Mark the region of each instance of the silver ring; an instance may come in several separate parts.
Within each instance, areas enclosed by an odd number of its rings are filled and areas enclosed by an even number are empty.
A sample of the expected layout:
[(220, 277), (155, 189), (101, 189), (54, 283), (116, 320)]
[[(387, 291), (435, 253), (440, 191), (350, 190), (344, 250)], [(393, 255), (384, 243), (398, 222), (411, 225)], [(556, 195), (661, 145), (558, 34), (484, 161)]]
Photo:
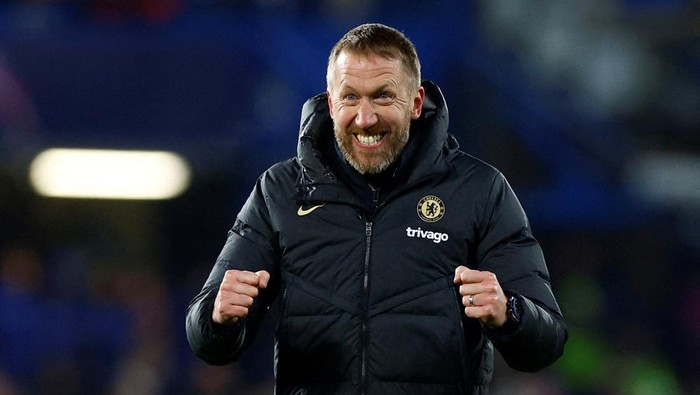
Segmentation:
[(469, 295), (468, 300), (469, 305), (473, 306), (474, 304), (474, 295)]

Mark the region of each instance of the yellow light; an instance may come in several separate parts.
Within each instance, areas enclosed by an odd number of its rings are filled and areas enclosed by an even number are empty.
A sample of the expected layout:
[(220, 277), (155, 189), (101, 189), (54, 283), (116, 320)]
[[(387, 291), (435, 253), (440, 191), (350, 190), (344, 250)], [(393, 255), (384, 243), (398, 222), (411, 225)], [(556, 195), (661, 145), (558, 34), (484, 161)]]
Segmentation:
[(51, 197), (113, 199), (134, 199), (157, 200), (174, 198), (186, 190), (190, 181), (190, 168), (181, 156), (170, 152), (154, 151), (130, 151), (87, 149), (73, 149), (53, 148), (42, 152), (34, 158), (30, 167), (30, 182), (35, 191), (41, 195)]

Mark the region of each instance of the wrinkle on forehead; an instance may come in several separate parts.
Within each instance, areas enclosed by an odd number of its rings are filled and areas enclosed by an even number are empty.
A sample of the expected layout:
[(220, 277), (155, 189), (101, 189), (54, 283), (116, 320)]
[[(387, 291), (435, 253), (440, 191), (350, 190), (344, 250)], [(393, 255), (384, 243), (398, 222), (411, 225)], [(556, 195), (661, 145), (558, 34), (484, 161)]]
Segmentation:
[(335, 85), (339, 88), (348, 85), (348, 79), (353, 80), (353, 85), (361, 84), (371, 79), (377, 79), (386, 81), (382, 85), (390, 84), (397, 88), (401, 85), (403, 66), (400, 60), (387, 58), (373, 54), (363, 54), (347, 53), (343, 52), (338, 57), (334, 69)]
[(376, 64), (381, 63), (391, 63), (393, 69), (397, 65), (401, 66), (402, 64), (399, 59), (390, 58), (371, 53), (368, 54), (360, 53), (343, 52), (337, 57), (336, 62), (336, 67), (340, 67), (343, 65), (354, 64), (363, 65), (361, 64), (374, 63)]

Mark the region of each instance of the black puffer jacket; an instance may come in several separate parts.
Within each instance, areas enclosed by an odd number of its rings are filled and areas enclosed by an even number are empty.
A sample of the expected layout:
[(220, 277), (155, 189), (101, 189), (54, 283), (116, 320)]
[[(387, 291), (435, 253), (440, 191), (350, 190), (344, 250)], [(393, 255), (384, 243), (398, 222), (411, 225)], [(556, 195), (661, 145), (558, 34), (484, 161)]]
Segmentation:
[[(325, 94), (308, 100), (303, 109), (297, 157), (270, 167), (260, 178), (239, 215), (225, 245), (201, 293), (194, 298), (187, 312), (187, 337), (197, 356), (214, 365), (235, 361), (250, 343), (270, 303), (279, 295), (281, 308), (276, 338), (276, 392), (282, 394), (444, 394), (487, 393), (493, 367), (493, 344), (513, 369), (533, 372), (549, 365), (561, 355), (568, 334), (550, 286), (547, 269), (539, 245), (532, 236), (526, 216), (504, 177), (495, 169), (458, 150), (457, 142), (448, 133), (448, 112), (442, 95), (436, 85), (425, 81), (426, 97), (422, 116), (411, 124), (412, 152), (402, 159), (389, 188), (368, 203), (335, 173), (328, 158), (334, 155), (332, 129)], [(494, 272), (506, 292), (519, 297), (524, 308), (520, 327), (509, 333), (496, 333), (464, 315), (453, 277), (458, 265)], [(272, 281), (256, 301), (248, 317), (232, 326), (219, 326), (211, 320), (214, 299), (225, 270), (234, 268), (253, 271), (268, 270)]]

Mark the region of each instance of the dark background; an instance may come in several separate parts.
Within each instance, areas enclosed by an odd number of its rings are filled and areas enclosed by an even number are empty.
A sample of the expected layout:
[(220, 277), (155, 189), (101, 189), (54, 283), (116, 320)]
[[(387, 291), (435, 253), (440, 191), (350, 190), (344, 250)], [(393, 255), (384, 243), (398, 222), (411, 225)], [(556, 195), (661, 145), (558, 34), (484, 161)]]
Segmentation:
[[(555, 290), (570, 328), (570, 339), (561, 361), (537, 375), (515, 373), (499, 360), (492, 392), (496, 394), (700, 394), (697, 366), (700, 342), (700, 3), (688, 0), (485, 0), (481, 1), (259, 0), (157, 0), (31, 1), (3, 1), (0, 6), (0, 394), (271, 394), (273, 319), (241, 364), (211, 368), (191, 355), (184, 336), (184, 314), (189, 301), (201, 287), (255, 178), (270, 165), (295, 154), (300, 107), (307, 98), (325, 90), (326, 59), (333, 44), (349, 29), (363, 22), (382, 22), (402, 30), (417, 46), (425, 77), (440, 85), (448, 101), (452, 131), (464, 150), (498, 167), (514, 186), (545, 252)], [(42, 198), (28, 183), (28, 164), (39, 151), (51, 147), (67, 147), (174, 150), (185, 157), (193, 169), (192, 185), (182, 196), (162, 202)]]

